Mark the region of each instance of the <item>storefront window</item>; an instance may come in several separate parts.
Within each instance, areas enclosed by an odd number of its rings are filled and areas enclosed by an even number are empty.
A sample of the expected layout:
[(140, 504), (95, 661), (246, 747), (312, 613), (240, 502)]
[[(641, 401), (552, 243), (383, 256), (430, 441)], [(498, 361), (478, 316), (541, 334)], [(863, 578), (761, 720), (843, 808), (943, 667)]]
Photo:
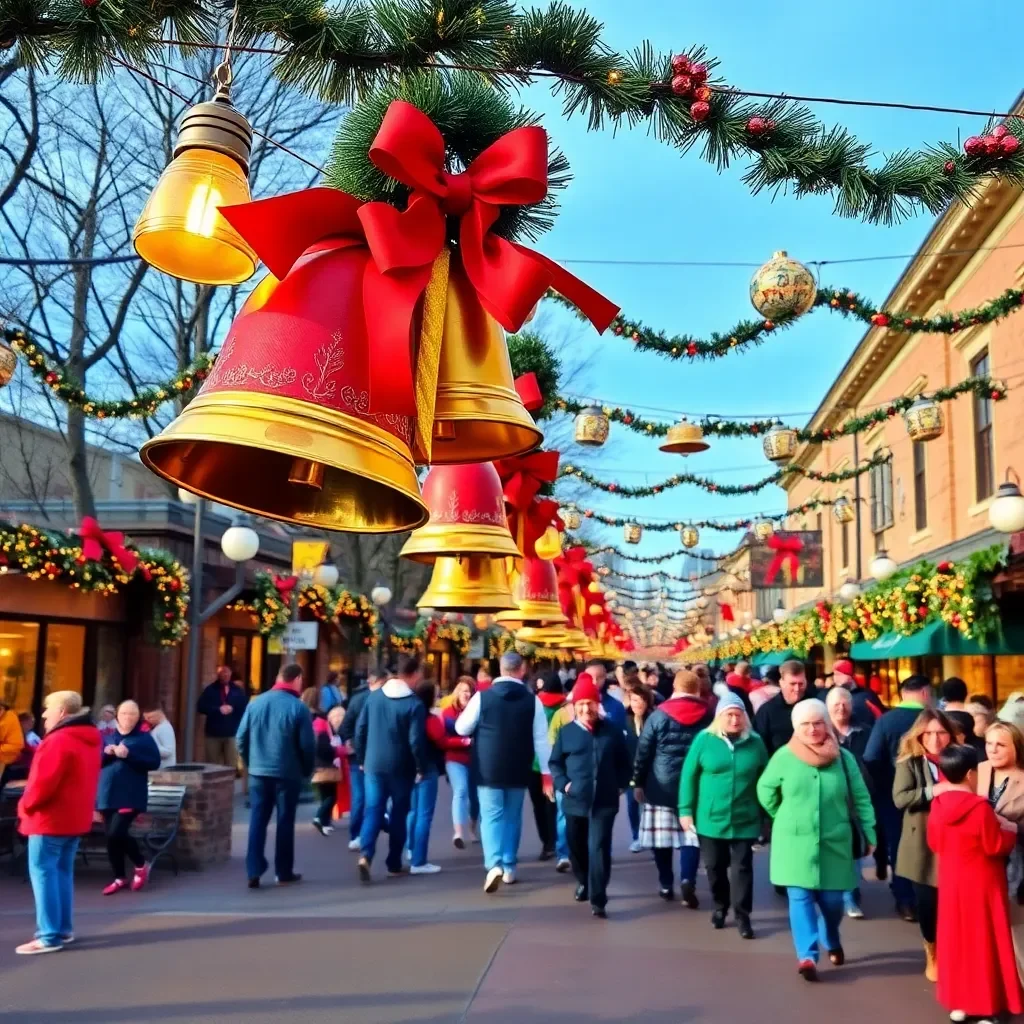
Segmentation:
[(52, 622), (47, 625), (43, 688), (43, 699), (49, 693), (62, 690), (70, 690), (81, 694), (85, 693), (83, 685), (86, 626)]
[(1024, 656), (1018, 655), (1001, 655), (989, 659), (994, 666), (995, 684), (994, 698), (999, 705), (1005, 702), (1012, 692), (1024, 690)]
[(106, 704), (117, 706), (124, 697), (124, 636), (121, 627), (103, 624), (97, 630), (96, 683), (95, 694), (91, 701), (97, 713)]
[(0, 685), (5, 703), (18, 713), (32, 710), (32, 702), (35, 680), (40, 625), (36, 623), (25, 623), (0, 620)]

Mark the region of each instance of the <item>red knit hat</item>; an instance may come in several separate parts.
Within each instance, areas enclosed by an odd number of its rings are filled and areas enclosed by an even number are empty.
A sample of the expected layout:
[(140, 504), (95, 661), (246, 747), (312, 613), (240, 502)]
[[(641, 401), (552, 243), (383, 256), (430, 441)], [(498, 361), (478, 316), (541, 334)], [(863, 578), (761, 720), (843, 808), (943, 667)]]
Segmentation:
[(600, 704), (600, 696), (592, 677), (588, 672), (582, 672), (577, 678), (572, 691), (572, 699), (573, 703), (583, 700), (588, 700)]

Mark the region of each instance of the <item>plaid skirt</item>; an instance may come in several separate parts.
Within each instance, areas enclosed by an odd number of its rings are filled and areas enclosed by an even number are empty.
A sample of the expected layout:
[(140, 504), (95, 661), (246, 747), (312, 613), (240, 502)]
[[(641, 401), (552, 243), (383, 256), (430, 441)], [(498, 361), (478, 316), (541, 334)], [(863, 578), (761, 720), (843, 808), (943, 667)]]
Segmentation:
[(638, 838), (642, 847), (646, 849), (679, 849), (688, 844), (679, 822), (677, 814), (673, 808), (644, 804), (642, 810), (642, 814)]

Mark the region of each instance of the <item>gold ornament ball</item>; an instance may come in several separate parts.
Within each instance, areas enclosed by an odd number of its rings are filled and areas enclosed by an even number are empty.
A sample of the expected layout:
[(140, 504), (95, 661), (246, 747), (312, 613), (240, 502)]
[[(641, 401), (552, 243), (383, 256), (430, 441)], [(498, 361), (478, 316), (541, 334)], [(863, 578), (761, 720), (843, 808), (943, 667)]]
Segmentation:
[(538, 558), (547, 561), (552, 561), (560, 555), (562, 550), (562, 536), (555, 526), (548, 526), (535, 543), (535, 552)]
[(683, 528), (680, 534), (682, 545), (687, 548), (693, 548), (699, 543), (699, 532), (697, 528), (689, 524)]
[(754, 275), (750, 283), (750, 298), (755, 309), (767, 320), (802, 315), (812, 308), (816, 297), (817, 287), (813, 275), (806, 266), (788, 257), (786, 251), (777, 251)]
[(17, 364), (17, 355), (15, 351), (2, 340), (0, 340), (0, 387), (6, 386), (13, 377)]
[(582, 521), (582, 515), (575, 509), (564, 508), (559, 510), (559, 515), (562, 520), (566, 530), (576, 531), (580, 528)]

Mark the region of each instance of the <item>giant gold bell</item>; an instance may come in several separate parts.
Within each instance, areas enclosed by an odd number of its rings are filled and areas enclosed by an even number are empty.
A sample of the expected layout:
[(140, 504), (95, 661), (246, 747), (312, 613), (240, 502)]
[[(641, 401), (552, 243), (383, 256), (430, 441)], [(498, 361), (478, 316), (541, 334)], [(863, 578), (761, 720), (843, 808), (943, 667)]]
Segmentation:
[(438, 367), (431, 459), (433, 465), (479, 462), (515, 456), (532, 450), (542, 442), (543, 435), (524, 406), (515, 388), (510, 360), (502, 327), (484, 309), (457, 259), (450, 263), (442, 341)]
[(429, 586), (417, 603), (417, 608), (431, 608), (447, 611), (488, 612), (500, 611), (514, 607), (514, 602), (505, 571), (504, 559), (479, 556), (443, 556), (436, 559)]
[(554, 626), (524, 626), (516, 630), (515, 636), (517, 641), (545, 647), (560, 647), (567, 638), (566, 631), (560, 627)]

